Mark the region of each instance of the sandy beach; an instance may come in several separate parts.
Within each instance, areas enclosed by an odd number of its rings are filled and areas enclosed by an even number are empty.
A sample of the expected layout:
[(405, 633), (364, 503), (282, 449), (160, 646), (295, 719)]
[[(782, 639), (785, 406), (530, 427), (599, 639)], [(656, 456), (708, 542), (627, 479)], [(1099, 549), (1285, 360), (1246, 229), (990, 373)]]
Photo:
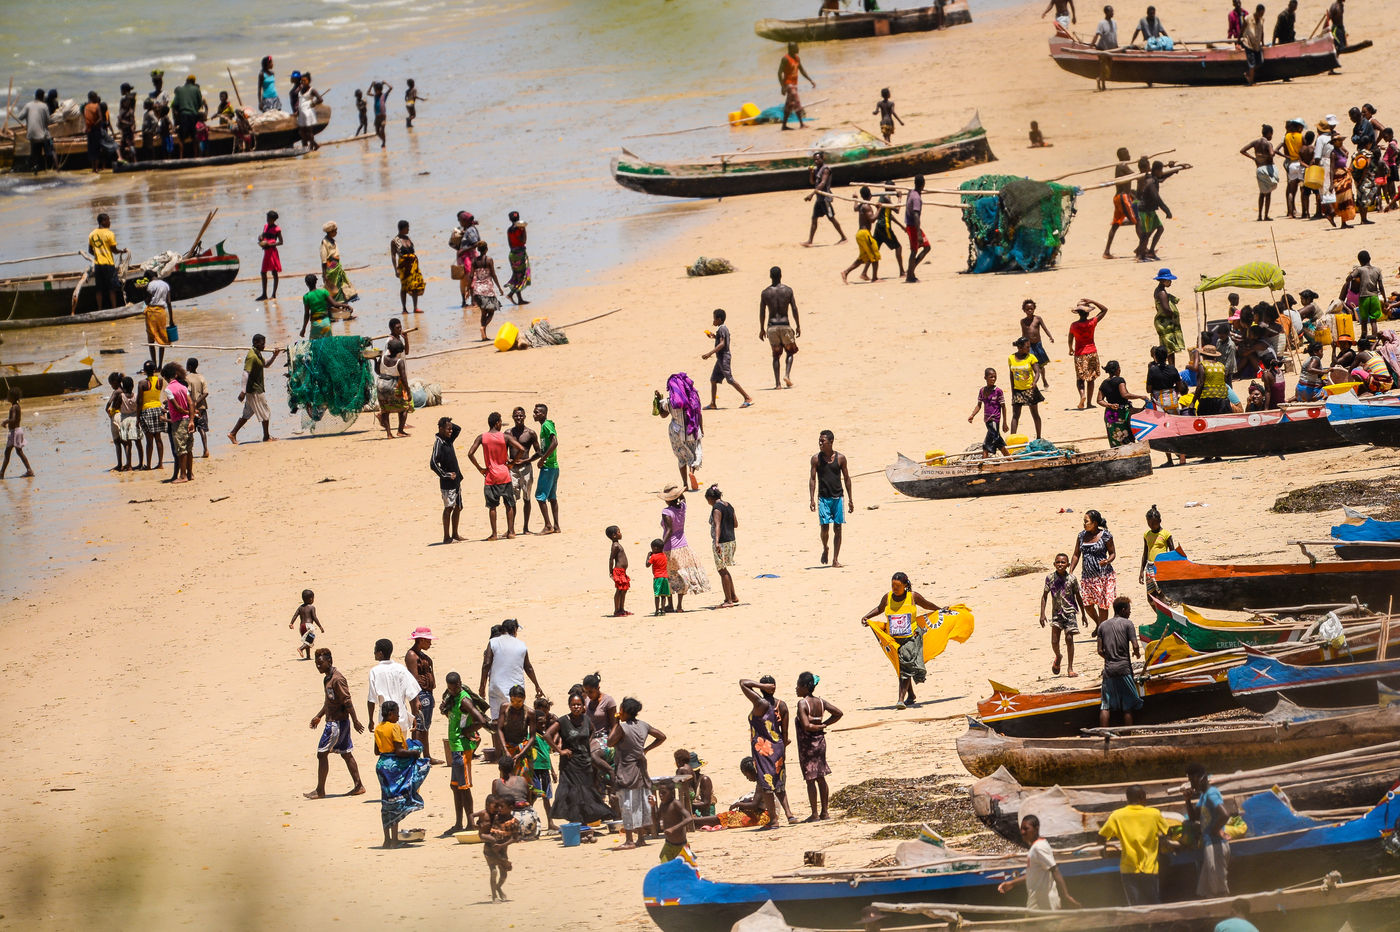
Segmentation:
[[(1193, 559), (1285, 562), (1297, 554), (1285, 541), (1324, 533), (1336, 514), (1273, 514), (1277, 495), (1332, 478), (1376, 478), (1395, 470), (1400, 451), (1360, 448), (1177, 467), (1107, 489), (935, 502), (897, 496), (881, 472), (895, 457), (979, 443), (982, 427), (966, 423), (986, 365), (1004, 374), (1024, 297), (1034, 298), (1054, 335), (1044, 435), (1106, 447), (1100, 411), (1079, 412), (1065, 337), (1074, 302), (1087, 295), (1109, 306), (1096, 342), (1139, 392), (1152, 344), (1152, 264), (1099, 259), (1112, 211), (1108, 190), (1084, 193), (1058, 268), (1037, 275), (965, 275), (967, 234), (954, 210), (925, 210), (932, 250), (917, 283), (841, 284), (856, 249), (821, 226), (815, 248), (802, 248), (811, 209), (796, 192), (687, 205), (694, 227), (638, 253), (610, 278), (559, 292), (530, 309), (560, 324), (622, 309), (570, 332), (570, 345), (508, 354), (486, 349), (409, 362), (411, 375), (472, 392), (411, 416), (411, 438), (386, 441), (367, 416), (344, 434), (227, 446), (220, 435), (211, 460), (195, 459), (195, 483), (171, 487), (139, 473), (85, 480), (115, 486), (58, 534), (24, 526), (25, 548), (5, 547), (4, 699), (17, 749), (0, 809), (11, 829), (0, 843), (5, 926), (169, 929), (191, 925), (365, 929), (463, 919), (490, 928), (648, 929), (640, 885), (659, 848), (610, 852), (619, 836), (567, 850), (551, 839), (513, 847), (508, 905), (491, 905), (480, 849), (436, 837), (452, 820), (447, 768), (435, 768), (424, 787), (427, 808), (404, 824), (426, 828), (429, 840), (408, 850), (382, 850), (370, 736), (354, 739), (371, 795), (309, 802), (322, 682), (286, 626), (303, 588), (314, 588), (325, 635), (360, 711), (375, 638), (390, 637), (400, 658), (416, 625), (433, 627), (438, 678), (455, 669), (474, 687), (490, 624), (517, 617), (541, 682), (560, 713), (568, 687), (597, 670), (611, 696), (635, 696), (668, 740), (650, 759), (653, 776), (668, 772), (675, 747), (700, 753), (723, 807), (749, 789), (736, 765), (749, 749), (739, 678), (772, 673), (789, 704), (800, 671), (821, 674), (820, 693), (847, 713), (829, 739), (832, 789), (877, 777), (965, 776), (951, 744), (990, 678), (1028, 690), (1085, 682), (1051, 676), (1048, 636), (1035, 622), (1043, 574), (997, 578), (1014, 560), (1045, 564), (1072, 547), (1085, 509), (1101, 510), (1118, 541), (1120, 589), (1144, 607), (1136, 577), (1146, 508), (1154, 504)], [(1253, 171), (1237, 152), (1265, 122), (1319, 118), (1371, 99), (1395, 123), (1381, 55), (1400, 34), (1377, 7), (1350, 9), (1349, 29), (1378, 47), (1346, 58), (1339, 74), (1251, 88), (1113, 87), (1102, 95), (1049, 60), (1041, 4), (1026, 3), (943, 33), (855, 43), (836, 72), (821, 70), (825, 49), (803, 54), (830, 112), (866, 126), (880, 87), (891, 86), (909, 140), (943, 135), (980, 112), (999, 162), (928, 180), (938, 190), (990, 171), (1044, 178), (1168, 147), (1195, 167), (1162, 187), (1174, 214), (1158, 251), (1177, 276), (1186, 333), (1191, 281), (1258, 259), (1280, 260), (1290, 287), (1331, 296), (1363, 247), (1390, 277), (1400, 259), (1398, 221), (1336, 233), (1318, 222), (1255, 223)], [(739, 514), (736, 609), (721, 611), (714, 565), (698, 547), (713, 591), (687, 599), (685, 614), (651, 618), (641, 562), (659, 529), (659, 489), (677, 478), (663, 420), (651, 416), (651, 394), (675, 371), (706, 381), (711, 309), (728, 309), (736, 377), (757, 400), (748, 410), (722, 385), (719, 412), (706, 412), (704, 483), (718, 483)], [(445, 413), (464, 426), (459, 455), (492, 412), (545, 401), (560, 431), (560, 535), (490, 542), (475, 476), (467, 476), (462, 545), (440, 546), (438, 484), (426, 467), (436, 418)], [(858, 619), (885, 593), (895, 570), (936, 603), (965, 603), (976, 613), (976, 634), (932, 663), (918, 709), (894, 711), (895, 675)], [(746, 879), (800, 867), (804, 850), (825, 850), (827, 866), (860, 865), (894, 850), (872, 824), (842, 821), (690, 836), (706, 876)], [(833, 430), (856, 480), (841, 569), (820, 566), (817, 521), (807, 508), (807, 465), (821, 429)], [(758, 295), (775, 263), (796, 291), (803, 327), (792, 390), (772, 390), (767, 343), (757, 339)], [(39, 477), (0, 488), (10, 525), (75, 492), (54, 468), (60, 438), (35, 436), (30, 449)], [(619, 524), (632, 569), (631, 619), (612, 619), (604, 527)], [(397, 288), (384, 267), (361, 278), (363, 333), (397, 312)], [(1224, 32), (1225, 3), (1160, 12), (1177, 35)], [(683, 269), (700, 255), (730, 258), (735, 274), (689, 279)], [(736, 133), (737, 145), (797, 145), (776, 131)], [(1092, 682), (1100, 665), (1082, 632), (1077, 665)], [(794, 765), (788, 793), (799, 819), (809, 811)], [(1029, 121), (1036, 119), (1054, 148), (1026, 148)], [(269, 372), (269, 400), (282, 418), (285, 382)], [(1118, 28), (1125, 39), (1141, 11), (1123, 8)], [(332, 760), (330, 790), (345, 790), (344, 767)], [(689, 496), (693, 528), (706, 512), (700, 495)], [(856, 230), (849, 204), (837, 204), (848, 236)], [(39, 575), (52, 555), (73, 568)], [(89, 431), (102, 430), (94, 396)], [(1322, 13), (1305, 4), (1299, 24)]]

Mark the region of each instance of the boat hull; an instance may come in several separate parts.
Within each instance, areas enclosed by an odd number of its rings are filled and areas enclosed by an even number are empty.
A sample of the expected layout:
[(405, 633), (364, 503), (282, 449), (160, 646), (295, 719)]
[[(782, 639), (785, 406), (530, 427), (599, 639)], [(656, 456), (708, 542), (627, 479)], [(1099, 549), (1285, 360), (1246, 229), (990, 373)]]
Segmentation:
[[(1194, 50), (1150, 51), (1133, 49), (1102, 53), (1091, 46), (1058, 36), (1050, 38), (1050, 55), (1063, 70), (1082, 77), (1098, 79), (1102, 60), (1107, 58), (1108, 68), (1104, 78), (1107, 82), (1177, 85), (1235, 85), (1247, 83), (1244, 49), (1235, 47)], [(1331, 37), (1323, 37), (1267, 47), (1264, 51), (1264, 62), (1255, 72), (1255, 82), (1280, 81), (1324, 73), (1339, 66), (1336, 51)]]
[[(1007, 906), (1007, 898), (996, 890), (1000, 883), (1021, 876), (1025, 864), (1020, 859), (981, 869), (918, 874), (897, 879), (878, 879), (745, 883), (707, 881), (681, 859), (651, 868), (643, 882), (643, 901), (653, 922), (665, 932), (724, 932), (771, 900), (790, 925), (813, 928), (863, 928), (863, 912), (873, 903), (944, 903), (964, 905)], [(1360, 818), (1340, 823), (1321, 823), (1293, 815), (1270, 793), (1245, 801), (1246, 822), (1252, 826), (1270, 823), (1297, 827), (1232, 842), (1230, 856), (1230, 880), (1232, 895), (1277, 890), (1282, 886), (1316, 881), (1320, 864), (1341, 866), (1348, 878), (1369, 878), (1393, 871), (1393, 862), (1382, 851), (1380, 833), (1389, 829), (1400, 807), (1389, 799)], [(1123, 903), (1118, 861), (1093, 854), (1062, 857), (1058, 866), (1074, 896), (1086, 907), (1111, 907)], [(1194, 900), (1197, 875), (1196, 853), (1171, 851), (1162, 854), (1160, 880), (1163, 901)], [(1297, 926), (1312, 932), (1324, 926)], [(1119, 922), (1112, 928), (1132, 928)]]
[(1379, 684), (1400, 685), (1400, 660), (1380, 660), (1313, 666), (1297, 666), (1248, 649), (1244, 663), (1229, 670), (1227, 676), (1231, 693), (1244, 704), (1262, 698), (1271, 698), (1281, 695), (1293, 702), (1303, 704), (1348, 704), (1374, 703), (1379, 700)]
[[(1097, 685), (1091, 688), (1033, 694), (994, 692), (993, 696), (977, 703), (978, 720), (1008, 737), (1040, 738), (1077, 736), (1082, 729), (1098, 727), (1102, 691)], [(1222, 675), (1201, 674), (1148, 680), (1142, 685), (1144, 707), (1134, 714), (1134, 723), (1146, 725), (1165, 724), (1239, 707)]]
[(1160, 558), (1155, 562), (1158, 588), (1172, 601), (1210, 608), (1236, 610), (1283, 603), (1297, 605), (1346, 602), (1353, 597), (1372, 608), (1384, 608), (1392, 598), (1400, 601), (1400, 559), (1309, 564), (1204, 564), (1182, 559)]
[(1019, 460), (996, 457), (968, 459), (957, 465), (939, 466), (921, 465), (901, 455), (898, 461), (886, 468), (886, 475), (892, 486), (902, 494), (917, 498), (940, 499), (1051, 491), (1091, 487), (1126, 481), (1150, 475), (1152, 469), (1149, 450), (1142, 442), (1101, 451), (1035, 460)]
[(1389, 708), (1353, 712), (1322, 713), (1301, 722), (1262, 722), (1242, 727), (1191, 730), (1190, 722), (1182, 725), (1183, 730), (1108, 737), (1012, 738), (974, 724), (956, 741), (956, 748), (965, 768), (975, 776), (984, 777), (1003, 767), (1023, 785), (1048, 786), (1163, 779), (1183, 774), (1187, 764), (1198, 760), (1214, 772), (1259, 768), (1400, 739), (1400, 710)]
[(1167, 414), (1150, 409), (1135, 413), (1132, 419), (1133, 434), (1140, 440), (1146, 440), (1153, 450), (1192, 457), (1226, 457), (1288, 454), (1344, 446), (1350, 442), (1335, 431), (1330, 423), (1327, 406), (1317, 405), (1309, 408), (1199, 416)]
[[(695, 198), (715, 198), (777, 191), (810, 189), (810, 157), (757, 161), (728, 161), (717, 164), (660, 164), (614, 158), (611, 168), (615, 181), (625, 188), (652, 195)], [(869, 158), (841, 162), (840, 153), (847, 150), (835, 150), (829, 161), (833, 185), (875, 184), (922, 174), (936, 174), (996, 160), (980, 124), (949, 137), (873, 150)]]
[(1334, 397), (1328, 401), (1329, 419), (1337, 433), (1352, 443), (1395, 447), (1400, 445), (1400, 396), (1391, 395), (1362, 399), (1352, 393)]
[(97, 386), (99, 382), (92, 368), (36, 373), (22, 373), (18, 374), (6, 372), (4, 367), (0, 367), (0, 384), (7, 393), (10, 388), (18, 388), (26, 399), (37, 397), (53, 396), (85, 391)]
[[(56, 318), (70, 318), (73, 313), (81, 315), (98, 311), (96, 286), (90, 275), (82, 284), (75, 307), (72, 294), (83, 274), (75, 272), (0, 280), (0, 311), (4, 317), (0, 324)], [(171, 301), (186, 301), (206, 295), (226, 287), (234, 281), (239, 271), (239, 258), (235, 255), (222, 253), (222, 243), (215, 250), (182, 261), (165, 280), (171, 288)], [(145, 288), (136, 284), (145, 274), (139, 268), (127, 270), (124, 279), (125, 300), (129, 304), (144, 305)]]
[(971, 23), (972, 19), (967, 0), (951, 0), (947, 3), (911, 9), (866, 13), (841, 14), (792, 20), (763, 19), (757, 22), (754, 28), (758, 36), (780, 42), (797, 42), (802, 43), (865, 38), (929, 31)]
[[(294, 116), (289, 115), (284, 119), (270, 123), (266, 129), (256, 129), (256, 151), (289, 148), (299, 143), (300, 135)], [(88, 157), (86, 136), (80, 135), (54, 138), (55, 154), (61, 171), (87, 170), (92, 167)], [(235, 141), (231, 130), (211, 124), (206, 149), (206, 156), (221, 156), (233, 154)], [(12, 153), (12, 172), (32, 172), (36, 167), (28, 151), (28, 140), (21, 138), (18, 148), (12, 142), (0, 147), (0, 158), (7, 149)], [(312, 129), (314, 134), (319, 134), (329, 123), (332, 108), (323, 104), (316, 108), (317, 120)], [(138, 157), (140, 152), (138, 135)]]

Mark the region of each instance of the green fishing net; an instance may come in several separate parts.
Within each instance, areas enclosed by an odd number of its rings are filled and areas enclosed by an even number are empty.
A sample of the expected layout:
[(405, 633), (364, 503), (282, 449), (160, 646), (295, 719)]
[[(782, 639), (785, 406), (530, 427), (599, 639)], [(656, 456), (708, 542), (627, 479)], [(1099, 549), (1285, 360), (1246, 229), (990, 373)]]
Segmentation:
[(968, 268), (973, 273), (1008, 271), (1035, 271), (1053, 265), (1066, 238), (1078, 191), (1075, 187), (1005, 175), (984, 175), (959, 185), (964, 206), (963, 218), (970, 234)]
[(320, 339), (295, 342), (289, 347), (288, 400), (292, 413), (301, 412), (303, 427), (308, 430), (348, 428), (373, 396), (376, 382), (371, 363), (361, 352), (372, 344), (368, 338), (360, 336), (328, 336)]

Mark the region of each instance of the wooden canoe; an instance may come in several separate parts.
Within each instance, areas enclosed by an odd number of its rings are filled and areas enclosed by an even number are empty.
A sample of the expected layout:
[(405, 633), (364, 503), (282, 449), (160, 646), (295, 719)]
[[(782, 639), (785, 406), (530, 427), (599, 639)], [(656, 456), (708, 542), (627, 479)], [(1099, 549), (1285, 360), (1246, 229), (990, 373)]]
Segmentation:
[(802, 43), (875, 37), (936, 30), (972, 22), (968, 0), (940, 0), (935, 5), (898, 10), (844, 13), (838, 11), (830, 15), (792, 20), (762, 19), (755, 23), (754, 30), (758, 36), (780, 42), (795, 42)]
[(1135, 443), (1105, 450), (1056, 456), (966, 457), (944, 465), (929, 465), (916, 462), (902, 455), (886, 469), (886, 478), (899, 493), (918, 498), (939, 499), (1090, 488), (1143, 477), (1151, 473), (1150, 451), (1145, 444)]
[(25, 399), (66, 394), (84, 391), (96, 387), (99, 383), (92, 367), (34, 372), (12, 372), (9, 367), (0, 365), (0, 385), (6, 393), (12, 388), (18, 388)]
[[(61, 272), (0, 279), (0, 329), (73, 323), (73, 292), (82, 280), (75, 309), (79, 317), (97, 311), (96, 287), (91, 275), (83, 280), (83, 272)], [(170, 287), (172, 301), (185, 301), (215, 292), (231, 284), (237, 276), (239, 269), (239, 256), (226, 253), (222, 240), (212, 249), (182, 260), (165, 280)], [(127, 269), (124, 279), (125, 301), (137, 306), (133, 313), (140, 313), (144, 305), (145, 287), (136, 283), (147, 274), (140, 267)], [(114, 317), (93, 317), (89, 320), (118, 319)], [(132, 316), (124, 313), (117, 316)]]
[(1174, 601), (1212, 608), (1243, 610), (1253, 606), (1287, 603), (1297, 604), (1345, 601), (1354, 598), (1373, 608), (1386, 606), (1392, 598), (1400, 602), (1400, 559), (1327, 563), (1316, 562), (1297, 564), (1210, 564), (1194, 562), (1169, 554), (1155, 561), (1157, 585), (1164, 595)]
[(1132, 428), (1137, 439), (1147, 441), (1153, 450), (1192, 457), (1226, 457), (1286, 454), (1344, 446), (1350, 442), (1335, 431), (1329, 422), (1329, 406), (1322, 404), (1265, 411), (1200, 416), (1167, 414), (1154, 409), (1145, 409), (1132, 415)]
[[(976, 818), (1010, 842), (1024, 846), (1019, 830), (1021, 817), (1035, 814), (1040, 821), (1041, 832), (1057, 849), (1097, 841), (1097, 833), (1112, 812), (1125, 804), (1127, 788), (1140, 785), (1147, 795), (1146, 805), (1179, 812), (1184, 777), (1080, 786), (1025, 787), (1003, 768), (971, 784), (968, 790)], [(1375, 805), (1400, 777), (1400, 739), (1380, 745), (1251, 770), (1211, 774), (1211, 784), (1224, 794), (1226, 810), (1237, 815), (1242, 798), (1278, 786), (1297, 810), (1316, 811)]]
[[(1245, 51), (1233, 43), (1209, 44), (1203, 49), (1178, 47), (1172, 50), (1151, 51), (1129, 47), (1103, 53), (1090, 45), (1057, 34), (1049, 40), (1050, 56), (1061, 69), (1080, 76), (1098, 79), (1103, 61), (1108, 65), (1104, 79), (1109, 82), (1177, 85), (1237, 85), (1246, 83)], [(1267, 47), (1264, 51), (1264, 63), (1255, 71), (1256, 82), (1278, 81), (1324, 73), (1339, 66), (1336, 50), (1330, 35)]]
[[(1010, 737), (1041, 738), (1077, 735), (1083, 729), (1098, 726), (1101, 697), (1101, 684), (1087, 679), (1083, 687), (1039, 693), (1024, 693), (993, 681), (991, 696), (977, 702), (977, 721)], [(1165, 724), (1234, 708), (1239, 704), (1230, 695), (1223, 671), (1148, 678), (1140, 685), (1145, 705), (1134, 717), (1139, 724)]]
[[(675, 197), (714, 198), (776, 191), (809, 189), (813, 149), (775, 158), (746, 157), (742, 152), (707, 163), (652, 163), (628, 153), (612, 160), (611, 171), (617, 184), (642, 193)], [(832, 185), (885, 182), (920, 174), (931, 175), (995, 160), (979, 118), (975, 116), (961, 131), (944, 137), (889, 146), (876, 145), (822, 150), (832, 171)]]
[(190, 168), (222, 166), (295, 158), (306, 155), (310, 150), (297, 148), (279, 148), (190, 158), (118, 163), (112, 170), (118, 173), (125, 173), (151, 171), (166, 171)]
[(8, 320), (0, 320), (0, 331), (28, 329), (51, 326), (93, 324), (119, 320), (141, 315), (144, 311), (144, 302), (136, 302), (119, 307), (63, 316)]
[(1228, 671), (1227, 678), (1232, 695), (1243, 701), (1251, 697), (1283, 695), (1293, 702), (1310, 704), (1318, 697), (1325, 697), (1329, 702), (1349, 701), (1357, 703), (1378, 701), (1378, 683), (1383, 682), (1393, 687), (1400, 684), (1400, 659), (1367, 661), (1309, 666), (1294, 665), (1247, 647), (1244, 662)]
[[(256, 145), (255, 151), (291, 148), (299, 142), (300, 135), (294, 114), (283, 115), (255, 123)], [(54, 137), (55, 154), (61, 171), (90, 170), (85, 135)], [(33, 170), (26, 137), (20, 132), (13, 140), (0, 140), (0, 162), (7, 154), (12, 156), (12, 171), (19, 173)], [(233, 153), (234, 141), (232, 130), (217, 123), (209, 124), (209, 138), (206, 144), (206, 156), (221, 156)], [(327, 126), (331, 115), (331, 107), (323, 104), (316, 107), (317, 120), (312, 129), (314, 134), (319, 133)], [(142, 155), (138, 136), (138, 158)]]
[(1300, 723), (1282, 715), (1266, 720), (1183, 722), (1174, 727), (1155, 726), (1106, 730), (1106, 736), (1018, 738), (1003, 735), (973, 720), (955, 745), (964, 767), (975, 776), (985, 776), (1004, 766), (1022, 785), (1071, 785), (1171, 778), (1183, 774), (1186, 764), (1198, 760), (1214, 772), (1257, 768), (1350, 749), (1385, 743), (1400, 738), (1400, 709), (1394, 707), (1318, 712)]
[(1400, 446), (1400, 394), (1358, 397), (1353, 391), (1328, 398), (1327, 404), (1329, 419), (1335, 431), (1350, 442), (1393, 447)]

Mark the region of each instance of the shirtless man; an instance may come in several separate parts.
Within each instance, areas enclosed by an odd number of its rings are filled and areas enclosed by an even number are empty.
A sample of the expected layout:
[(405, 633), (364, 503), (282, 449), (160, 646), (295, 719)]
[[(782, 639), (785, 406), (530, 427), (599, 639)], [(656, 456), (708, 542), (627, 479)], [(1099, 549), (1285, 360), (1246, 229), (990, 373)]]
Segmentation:
[(1048, 389), (1048, 381), (1045, 375), (1045, 369), (1050, 361), (1042, 341), (1042, 335), (1049, 338), (1050, 342), (1055, 342), (1053, 335), (1049, 330), (1042, 317), (1036, 314), (1036, 302), (1027, 298), (1022, 305), (1024, 316), (1020, 323), (1022, 336), (1029, 340), (1031, 351), (1040, 364), (1039, 368), (1042, 387)]
[(809, 177), (813, 189), (803, 200), (812, 201), (815, 197), (808, 240), (802, 245), (812, 247), (819, 220), (824, 217), (831, 222), (839, 236), (838, 245), (845, 242), (846, 238), (835, 215), (831, 193), (831, 169), (826, 163), (823, 153), (819, 151), (813, 156), (813, 164), (809, 170)]
[(413, 710), (411, 726), (413, 739), (419, 741), (431, 764), (441, 764), (445, 761), (433, 759), (429, 750), (428, 737), (434, 705), (433, 691), (436, 685), (433, 662), (427, 651), (434, 639), (430, 628), (420, 627), (412, 631), (413, 645), (407, 650), (404, 660), (404, 665), (411, 675), (419, 682), (420, 692), (417, 698), (417, 708)]
[[(1137, 226), (1137, 211), (1133, 196), (1132, 181), (1117, 181), (1115, 185), (1113, 204), (1114, 212), (1103, 255), (1104, 259), (1113, 259), (1111, 248), (1117, 229), (1124, 225)], [(1115, 178), (1124, 178), (1136, 173), (1132, 163), (1129, 150), (1124, 146), (1117, 150), (1118, 163), (1115, 167)]]
[(540, 452), (537, 433), (526, 424), (526, 410), (518, 405), (512, 412), (513, 426), (508, 432), (522, 449), (524, 454), (516, 454), (510, 463), (511, 481), (516, 499), (523, 502), (523, 511), (522, 534), (530, 534), (528, 526), (530, 517), (534, 483), (533, 451), (536, 456)]
[(1053, 9), (1055, 13), (1055, 21), (1067, 30), (1070, 25), (1077, 24), (1077, 16), (1074, 5), (1073, 0), (1050, 0), (1041, 16), (1042, 20)]
[(801, 336), (798, 310), (792, 289), (781, 281), (782, 272), (781, 267), (775, 266), (770, 269), (771, 284), (761, 292), (760, 309), (760, 340), (768, 339), (772, 350), (772, 361), (775, 380), (775, 390), (782, 387), (779, 381), (779, 357), (786, 352), (786, 375), (783, 381), (788, 389), (792, 387), (791, 372), (794, 356), (798, 349), (795, 339)]
[(865, 266), (859, 278), (866, 281), (878, 281), (879, 252), (873, 233), (873, 225), (879, 211), (876, 205), (871, 202), (871, 192), (869, 187), (863, 186), (860, 190), (860, 198), (855, 207), (858, 224), (856, 239), (858, 250), (857, 259), (841, 273), (843, 283), (848, 283), (848, 275), (858, 267)]
[(1138, 196), (1140, 210), (1138, 230), (1139, 243), (1135, 253), (1139, 261), (1159, 260), (1156, 249), (1164, 231), (1163, 223), (1157, 215), (1158, 209), (1170, 220), (1173, 216), (1171, 210), (1160, 197), (1160, 186), (1163, 181), (1175, 174), (1190, 167), (1189, 165), (1176, 165), (1173, 161), (1166, 166), (1159, 160), (1151, 164), (1150, 173), (1139, 181)]
[(1256, 178), (1259, 190), (1257, 215), (1256, 220), (1260, 222), (1272, 220), (1269, 215), (1272, 192), (1279, 183), (1277, 169), (1274, 161), (1277, 150), (1272, 142), (1273, 128), (1269, 123), (1261, 126), (1261, 136), (1248, 143), (1240, 150), (1241, 154), (1251, 159), (1256, 167)]

